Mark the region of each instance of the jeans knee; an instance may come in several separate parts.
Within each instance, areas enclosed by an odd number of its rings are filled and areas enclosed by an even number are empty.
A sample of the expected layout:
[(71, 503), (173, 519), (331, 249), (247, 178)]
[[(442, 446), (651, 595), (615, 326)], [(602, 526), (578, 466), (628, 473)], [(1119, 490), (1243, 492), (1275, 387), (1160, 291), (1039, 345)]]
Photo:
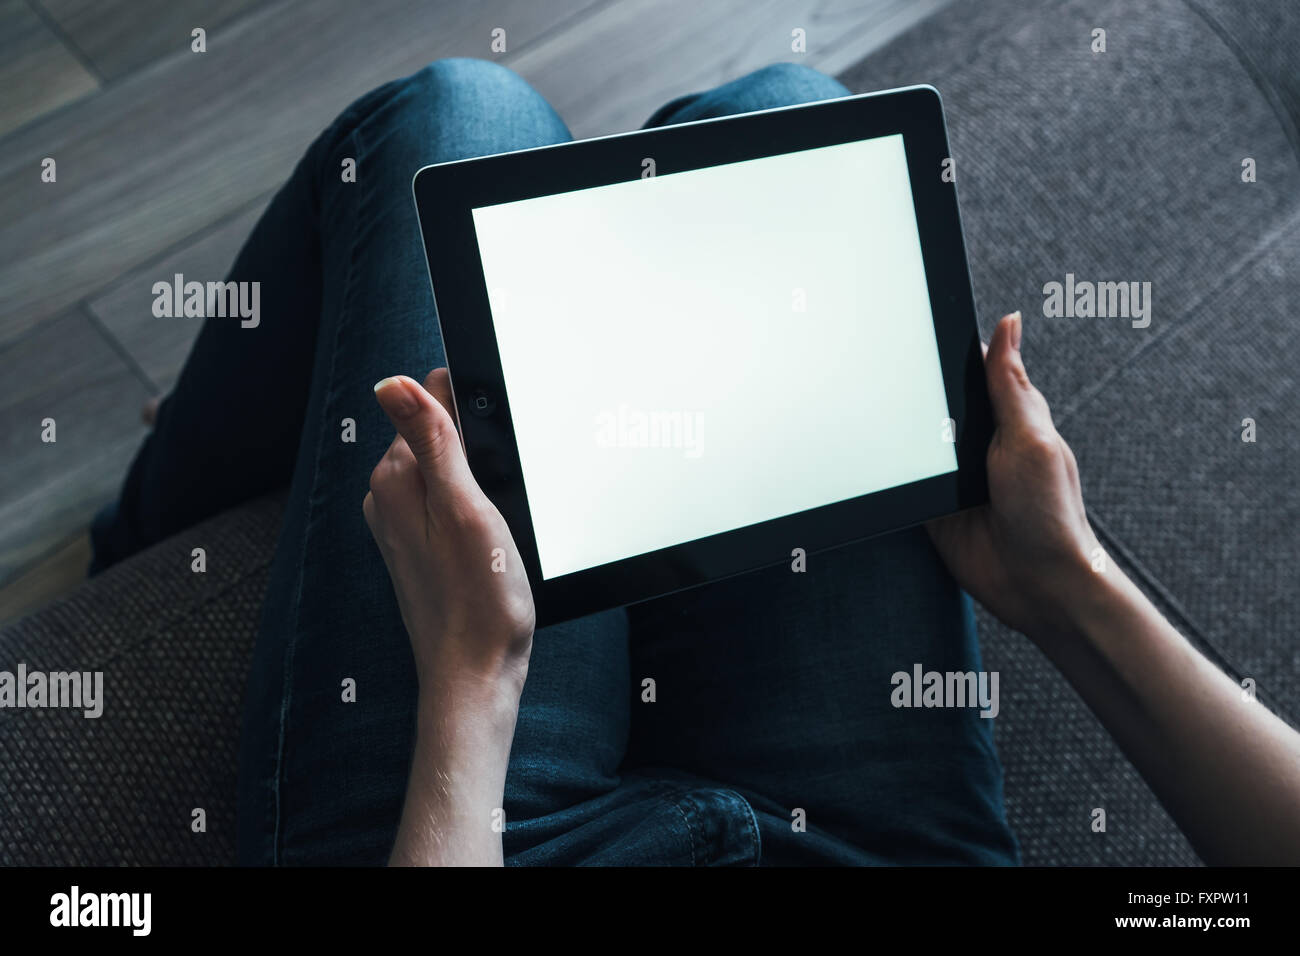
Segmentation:
[(755, 79), (770, 82), (788, 82), (810, 77), (825, 77), (819, 71), (803, 64), (786, 61), (777, 61), (760, 68), (751, 74)]
[(400, 99), (404, 122), (411, 128), (428, 128), (429, 145), (436, 145), (437, 162), (556, 143), (570, 138), (566, 126), (547, 101), (518, 74), (500, 64), (480, 59), (454, 58), (435, 61), (410, 77)]
[(755, 93), (773, 101), (774, 105), (809, 101), (846, 95), (848, 91), (839, 81), (809, 66), (790, 62), (776, 62), (759, 69), (741, 81), (752, 86)]
[(670, 122), (684, 122), (794, 105), (848, 95), (847, 89), (835, 79), (811, 68), (798, 64), (779, 61), (700, 95), (671, 115)]
[(517, 73), (498, 63), (481, 59), (456, 57), (435, 60), (409, 78), (409, 82), (437, 98), (461, 98), (476, 101), (497, 97), (508, 98), (539, 96)]
[(409, 184), (410, 177), (420, 166), (563, 142), (570, 138), (567, 128), (546, 100), (515, 72), (491, 61), (456, 58), (435, 61), (419, 71), (374, 90), (350, 106), (323, 137), (329, 169), (337, 169), (338, 155), (353, 150), (372, 172), (386, 171)]

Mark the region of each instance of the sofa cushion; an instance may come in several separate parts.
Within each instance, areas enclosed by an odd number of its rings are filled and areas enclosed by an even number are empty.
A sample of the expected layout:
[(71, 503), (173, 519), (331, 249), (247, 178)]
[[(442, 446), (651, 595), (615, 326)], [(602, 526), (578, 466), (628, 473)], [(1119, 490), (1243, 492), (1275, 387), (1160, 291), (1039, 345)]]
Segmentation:
[[(236, 755), (244, 684), (282, 507), (280, 498), (266, 498), (227, 512), (104, 572), (64, 599), (0, 630), (0, 670), (103, 672), (103, 713), (90, 719), (79, 709), (1, 709), (0, 720), (0, 865), (215, 865), (235, 862)], [(192, 571), (194, 548), (205, 549), (206, 572)], [(205, 811), (206, 832), (193, 832), (196, 808)]]

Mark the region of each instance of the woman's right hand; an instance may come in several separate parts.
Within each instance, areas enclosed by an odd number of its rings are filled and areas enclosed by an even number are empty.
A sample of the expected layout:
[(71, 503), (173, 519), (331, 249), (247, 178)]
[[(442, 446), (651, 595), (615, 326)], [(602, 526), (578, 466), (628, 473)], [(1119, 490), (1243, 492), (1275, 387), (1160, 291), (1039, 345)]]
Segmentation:
[(1036, 640), (1049, 638), (1069, 619), (1074, 601), (1086, 600), (1096, 578), (1094, 563), (1106, 560), (1085, 513), (1075, 456), (1055, 428), (1046, 399), (1030, 382), (1020, 352), (1022, 318), (1018, 312), (1004, 317), (998, 324), (984, 358), (996, 428), (987, 457), (990, 502), (982, 506), (929, 522), (927, 528), (934, 544), (957, 582), (1004, 623)]
[(531, 649), (536, 614), (527, 576), (505, 520), (480, 489), (470, 471), (452, 415), (452, 397), (447, 370), (437, 368), (422, 385), (402, 375), (382, 380), (375, 388), (376, 397), (398, 433), (373, 472), (362, 510), (388, 569), (414, 655), (419, 685), (416, 740), (405, 802), (390, 862), (397, 865), (499, 865), (502, 861), (501, 817), (509, 756)]
[(363, 507), (364, 515), (388, 569), (412, 646), (422, 691), (435, 681), (462, 680), (499, 685), (517, 695), (522, 689), (528, 666), (535, 618), (532, 594), (523, 564), (504, 518), (479, 488), (469, 468), (451, 412), (452, 396), (446, 368), (432, 370), (423, 386), (404, 375), (385, 379), (376, 386), (376, 397), (398, 433), (373, 471)]

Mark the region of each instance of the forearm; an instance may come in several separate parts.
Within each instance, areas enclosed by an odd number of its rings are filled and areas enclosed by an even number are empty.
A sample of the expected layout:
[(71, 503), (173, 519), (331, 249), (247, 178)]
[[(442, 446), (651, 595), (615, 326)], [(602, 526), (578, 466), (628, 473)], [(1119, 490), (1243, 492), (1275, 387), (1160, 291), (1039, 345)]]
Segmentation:
[(1078, 587), (1058, 633), (1033, 636), (1097, 715), (1207, 862), (1214, 864), (1247, 863), (1300, 864), (1300, 735), (1255, 701), (1243, 697), (1242, 688), (1194, 649), (1120, 571), (1113, 568)]
[(503, 799), (506, 773), (518, 706), (518, 692), (509, 687), (462, 679), (442, 682), (422, 682), (415, 749), (405, 802), (390, 865), (469, 866), (498, 866), (502, 864)]

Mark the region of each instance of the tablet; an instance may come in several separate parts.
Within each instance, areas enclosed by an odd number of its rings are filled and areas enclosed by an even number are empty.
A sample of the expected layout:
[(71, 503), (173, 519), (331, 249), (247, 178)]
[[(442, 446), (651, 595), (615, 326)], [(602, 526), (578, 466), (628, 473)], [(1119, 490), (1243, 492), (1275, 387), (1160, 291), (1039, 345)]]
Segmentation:
[(920, 86), (429, 166), (412, 182), (461, 433), (471, 470), (512, 530), (534, 592), (539, 626), (642, 600), (764, 566), (787, 562), (795, 572), (820, 551), (987, 501), (985, 458), (993, 426), (940, 96), (932, 87)]

